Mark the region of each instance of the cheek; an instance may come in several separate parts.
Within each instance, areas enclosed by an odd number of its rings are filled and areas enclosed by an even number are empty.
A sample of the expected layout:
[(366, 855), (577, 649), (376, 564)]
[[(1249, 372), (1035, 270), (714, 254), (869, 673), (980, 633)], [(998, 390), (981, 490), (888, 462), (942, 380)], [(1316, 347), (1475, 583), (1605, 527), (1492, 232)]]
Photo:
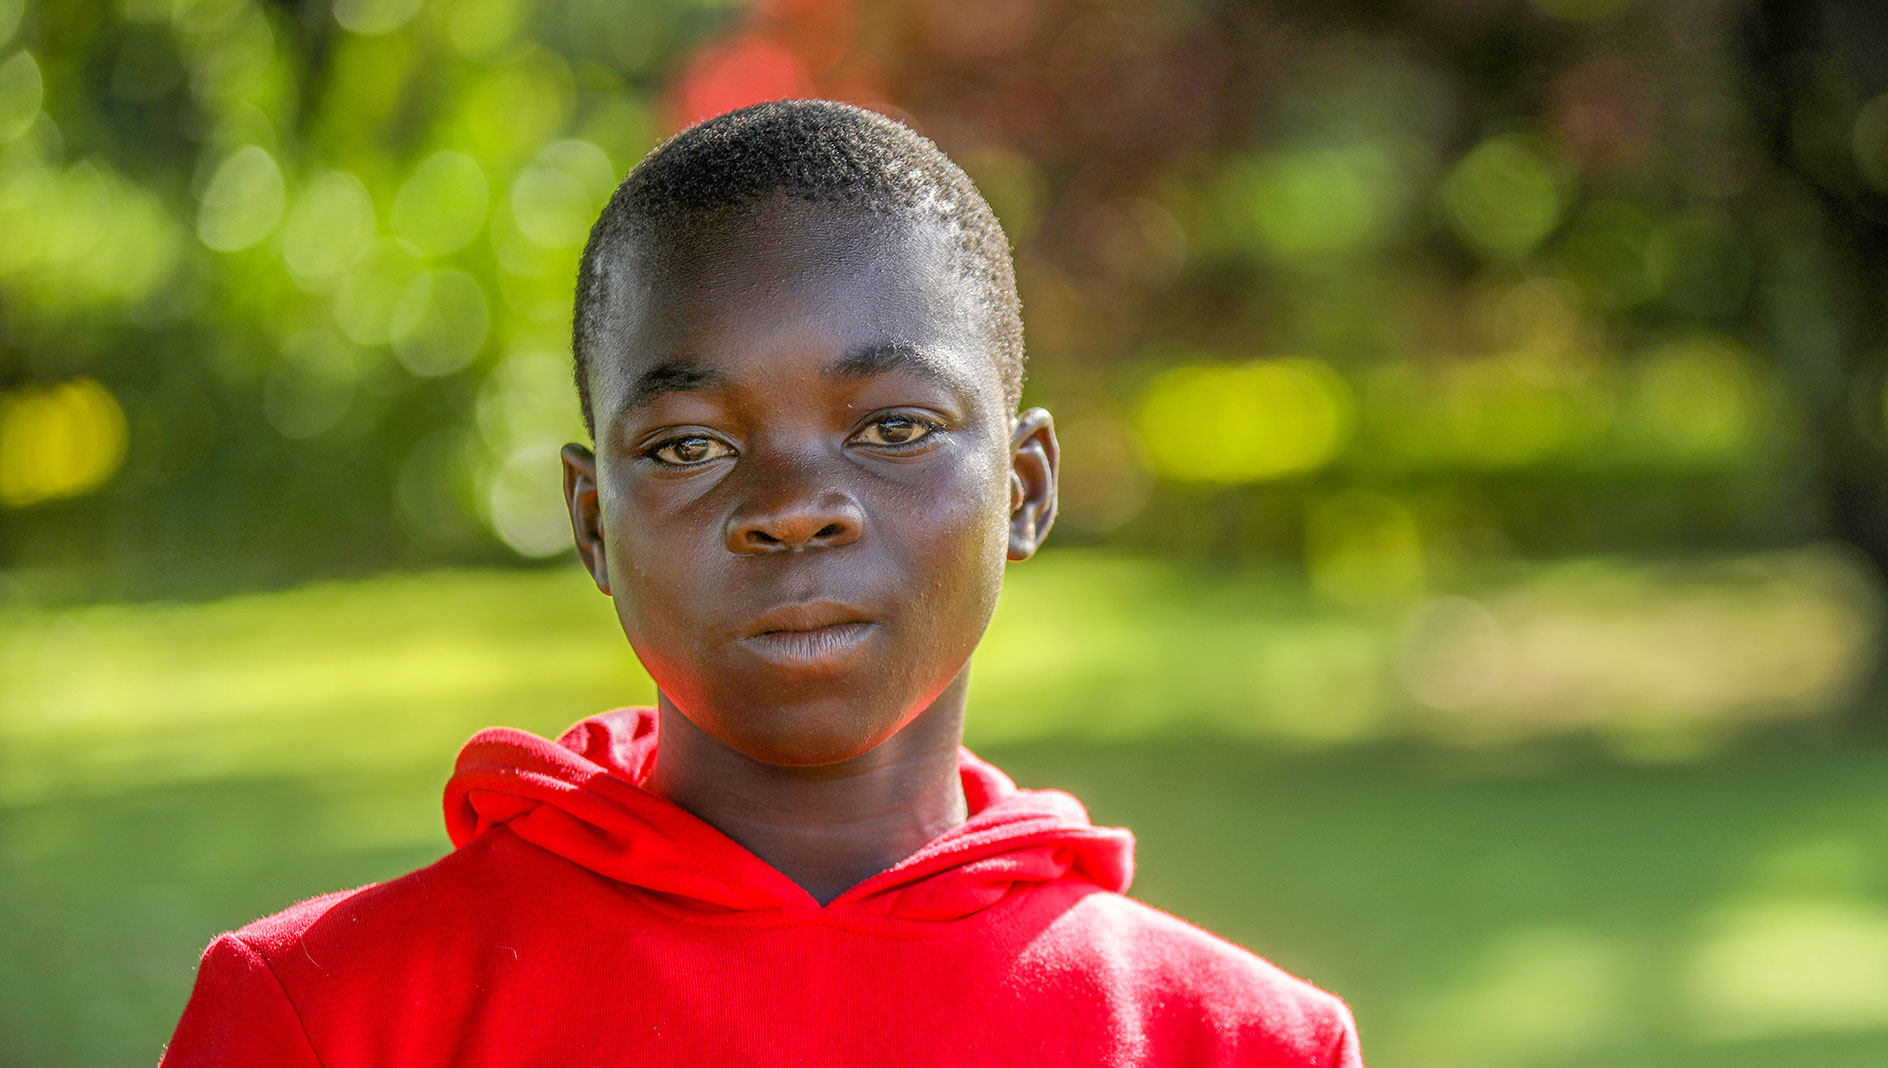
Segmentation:
[(690, 579), (701, 573), (698, 567), (686, 566), (687, 551), (661, 537), (661, 528), (650, 526), (647, 515), (638, 515), (635, 525), (620, 520), (616, 535), (606, 538), (614, 611), (633, 654), (660, 690), (686, 709), (707, 705), (698, 665), (702, 654), (693, 641), (697, 634), (694, 618), (703, 610), (706, 592), (689, 586)]
[(1007, 465), (998, 472), (988, 462), (981, 468), (966, 473), (961, 482), (944, 492), (922, 493), (916, 514), (920, 516), (915, 535), (900, 539), (911, 548), (911, 573), (919, 580), (912, 592), (932, 619), (950, 618), (958, 626), (938, 628), (937, 637), (961, 644), (965, 622), (977, 624), (969, 639), (973, 644), (994, 605), (1002, 576), (1008, 548), (1008, 504)]
[(603, 515), (605, 550), (617, 615), (638, 655), (656, 653), (680, 632), (690, 609), (700, 607), (700, 593), (689, 588), (690, 580), (702, 574), (698, 539), (686, 536), (684, 520), (656, 502), (620, 486), (605, 498)]

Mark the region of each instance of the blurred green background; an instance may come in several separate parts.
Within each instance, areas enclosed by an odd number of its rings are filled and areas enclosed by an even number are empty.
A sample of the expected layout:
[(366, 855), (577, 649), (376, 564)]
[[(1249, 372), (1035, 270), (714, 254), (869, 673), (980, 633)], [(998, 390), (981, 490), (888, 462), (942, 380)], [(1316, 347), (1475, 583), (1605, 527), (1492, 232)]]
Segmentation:
[(932, 136), (977, 178), (1015, 241), (1032, 367), (1027, 399), (1057, 412), (1066, 463), (1055, 543), (1013, 573), (975, 674), (970, 743), (1026, 784), (1066, 786), (1142, 838), (1139, 895), (1241, 941), (1352, 1002), (1372, 1065), (1450, 1068), (1888, 1064), (1888, 638), (1888, 6), (1857, 0), (631, 0), (58, 0), (0, 0), (0, 916), (0, 1066), (152, 1063), (210, 937), (306, 895), (403, 873), (446, 849), (437, 798), (459, 741), (494, 722), (544, 732), (652, 692), (570, 554), (555, 449), (582, 436), (568, 365), (569, 292), (587, 226), (623, 171), (686, 122), (761, 98), (826, 95), (887, 110)]

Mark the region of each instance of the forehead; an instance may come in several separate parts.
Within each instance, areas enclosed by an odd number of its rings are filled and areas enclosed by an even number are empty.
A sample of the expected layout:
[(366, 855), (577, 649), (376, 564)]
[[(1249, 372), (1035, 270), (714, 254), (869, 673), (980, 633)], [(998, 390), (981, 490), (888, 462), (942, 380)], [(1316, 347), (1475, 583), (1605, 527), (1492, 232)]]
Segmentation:
[(1000, 397), (1002, 384), (991, 341), (981, 289), (965, 274), (955, 236), (944, 221), (906, 220), (844, 206), (775, 197), (706, 219), (655, 227), (615, 252), (590, 360), (594, 396), (613, 409), (631, 384), (652, 367), (676, 363), (707, 365), (724, 374), (765, 373), (770, 362), (820, 349), (836, 357), (891, 346), (921, 352), (979, 392)]

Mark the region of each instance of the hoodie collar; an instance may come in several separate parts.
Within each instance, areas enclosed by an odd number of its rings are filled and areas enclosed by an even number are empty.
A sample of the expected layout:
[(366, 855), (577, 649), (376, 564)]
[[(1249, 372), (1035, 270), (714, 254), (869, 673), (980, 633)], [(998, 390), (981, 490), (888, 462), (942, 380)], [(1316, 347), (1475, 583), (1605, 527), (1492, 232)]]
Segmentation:
[(960, 748), (959, 766), (969, 817), (904, 860), (847, 890), (823, 908), (801, 887), (704, 821), (641, 785), (654, 764), (657, 716), (651, 708), (625, 708), (580, 721), (555, 742), (520, 730), (496, 728), (480, 731), (463, 746), (444, 795), (447, 830), (456, 848), (501, 823), (528, 841), (608, 878), (662, 895), (681, 908), (705, 912), (820, 911), (942, 923), (979, 912), (1018, 891), (1054, 882), (1077, 881), (1120, 893), (1132, 877), (1133, 836), (1124, 829), (1093, 826), (1079, 800), (1059, 790), (1021, 790), (998, 769)]

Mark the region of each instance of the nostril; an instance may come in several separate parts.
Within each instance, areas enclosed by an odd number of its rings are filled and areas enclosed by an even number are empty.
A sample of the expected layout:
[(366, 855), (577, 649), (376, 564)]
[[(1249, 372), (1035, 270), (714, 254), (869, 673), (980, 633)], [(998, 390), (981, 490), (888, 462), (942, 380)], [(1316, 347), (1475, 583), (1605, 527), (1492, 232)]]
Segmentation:
[(811, 548), (840, 547), (856, 541), (862, 533), (862, 519), (856, 507), (845, 501), (845, 508), (804, 506), (778, 510), (770, 514), (743, 515), (735, 518), (726, 529), (726, 546), (733, 552), (743, 554), (760, 554)]

